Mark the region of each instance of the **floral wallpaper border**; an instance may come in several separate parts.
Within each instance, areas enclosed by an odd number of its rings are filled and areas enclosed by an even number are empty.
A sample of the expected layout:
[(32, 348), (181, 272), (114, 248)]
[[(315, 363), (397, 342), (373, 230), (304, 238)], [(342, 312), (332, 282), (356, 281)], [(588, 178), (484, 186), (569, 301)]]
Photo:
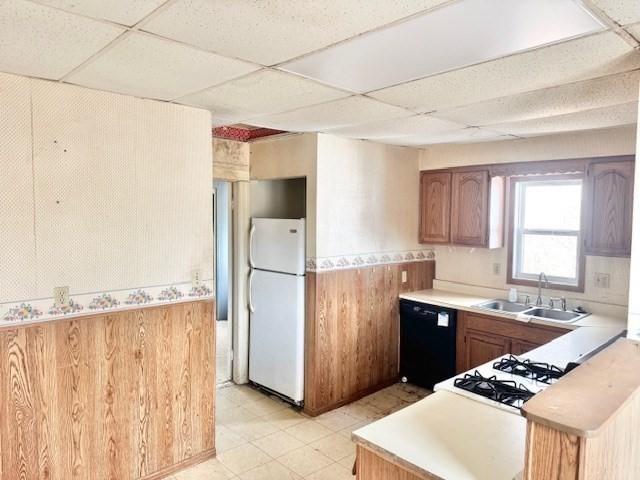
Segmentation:
[(213, 279), (202, 282), (198, 287), (192, 287), (191, 283), (179, 283), (168, 285), (152, 287), (145, 287), (116, 291), (76, 295), (72, 294), (68, 305), (55, 305), (53, 298), (49, 298), (9, 303), (0, 303), (0, 326), (13, 325), (20, 323), (30, 323), (93, 314), (104, 311), (113, 311), (129, 309), (141, 306), (145, 306), (192, 301), (199, 298), (213, 298)]
[(310, 272), (317, 272), (356, 268), (370, 266), (422, 261), (435, 259), (435, 253), (433, 249), (426, 249), (424, 250), (418, 250), (361, 254), (337, 256), (335, 257), (324, 257), (308, 258), (306, 262), (306, 270)]

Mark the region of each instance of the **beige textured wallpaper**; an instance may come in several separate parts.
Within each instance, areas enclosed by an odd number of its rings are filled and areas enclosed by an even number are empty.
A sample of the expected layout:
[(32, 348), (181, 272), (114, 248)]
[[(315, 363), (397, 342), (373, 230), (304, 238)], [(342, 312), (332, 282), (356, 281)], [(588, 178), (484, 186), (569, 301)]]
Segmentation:
[(458, 166), (497, 163), (505, 163), (604, 156), (634, 154), (636, 146), (636, 126), (624, 126), (605, 130), (580, 132), (567, 134), (561, 134), (495, 142), (485, 142), (470, 144), (434, 145), (420, 151), (420, 170), (444, 168)]
[(419, 153), (417, 149), (387, 145), (368, 141), (347, 139), (321, 133), (318, 138), (317, 239), (317, 257), (329, 257), (400, 252), (424, 249), (418, 242), (418, 220), (419, 198), (418, 165)]
[(0, 107), (3, 113), (0, 120), (0, 220), (3, 232), (0, 248), (0, 303), (52, 297), (53, 286), (69, 285), (72, 296), (128, 289), (148, 288), (190, 282), (192, 270), (201, 270), (204, 279), (211, 280), (213, 263), (210, 113), (201, 110), (23, 77), (0, 75)]

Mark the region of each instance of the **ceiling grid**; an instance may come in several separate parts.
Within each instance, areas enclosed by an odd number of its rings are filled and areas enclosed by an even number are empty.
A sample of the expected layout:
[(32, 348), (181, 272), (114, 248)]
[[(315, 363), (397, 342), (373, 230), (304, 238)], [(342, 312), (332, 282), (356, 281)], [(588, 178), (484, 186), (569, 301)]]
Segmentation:
[(508, 0), (353, 0), (301, 1), (203, 0), (85, 0), (5, 0), (0, 3), (0, 72), (26, 75), (109, 91), (210, 109), (215, 126), (243, 123), (287, 131), (318, 131), (406, 146), (497, 140), (588, 129), (609, 128), (636, 123), (640, 64), (640, 3), (636, 0), (542, 0), (515, 3)]

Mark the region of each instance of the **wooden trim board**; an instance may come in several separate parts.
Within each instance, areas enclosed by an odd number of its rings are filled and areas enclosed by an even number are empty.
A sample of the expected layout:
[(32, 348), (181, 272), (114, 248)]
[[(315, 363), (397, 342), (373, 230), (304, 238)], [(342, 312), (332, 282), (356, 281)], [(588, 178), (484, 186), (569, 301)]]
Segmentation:
[[(305, 361), (305, 413), (315, 416), (361, 398), (397, 381), (399, 370), (399, 296), (402, 292), (431, 288), (435, 272), (435, 261), (423, 261), (408, 263), (370, 266), (359, 268), (307, 273)], [(402, 273), (406, 271), (406, 282), (402, 281)]]

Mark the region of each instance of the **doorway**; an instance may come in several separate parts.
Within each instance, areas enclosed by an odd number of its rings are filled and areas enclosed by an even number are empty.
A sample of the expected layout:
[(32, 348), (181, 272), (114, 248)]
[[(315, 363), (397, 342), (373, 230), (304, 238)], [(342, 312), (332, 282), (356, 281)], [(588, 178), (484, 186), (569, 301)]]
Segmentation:
[(214, 260), (216, 308), (216, 376), (218, 385), (232, 381), (232, 363), (233, 359), (232, 340), (232, 281), (231, 277), (233, 269), (232, 240), (232, 194), (231, 183), (226, 181), (213, 181), (213, 203), (214, 247), (215, 253)]

